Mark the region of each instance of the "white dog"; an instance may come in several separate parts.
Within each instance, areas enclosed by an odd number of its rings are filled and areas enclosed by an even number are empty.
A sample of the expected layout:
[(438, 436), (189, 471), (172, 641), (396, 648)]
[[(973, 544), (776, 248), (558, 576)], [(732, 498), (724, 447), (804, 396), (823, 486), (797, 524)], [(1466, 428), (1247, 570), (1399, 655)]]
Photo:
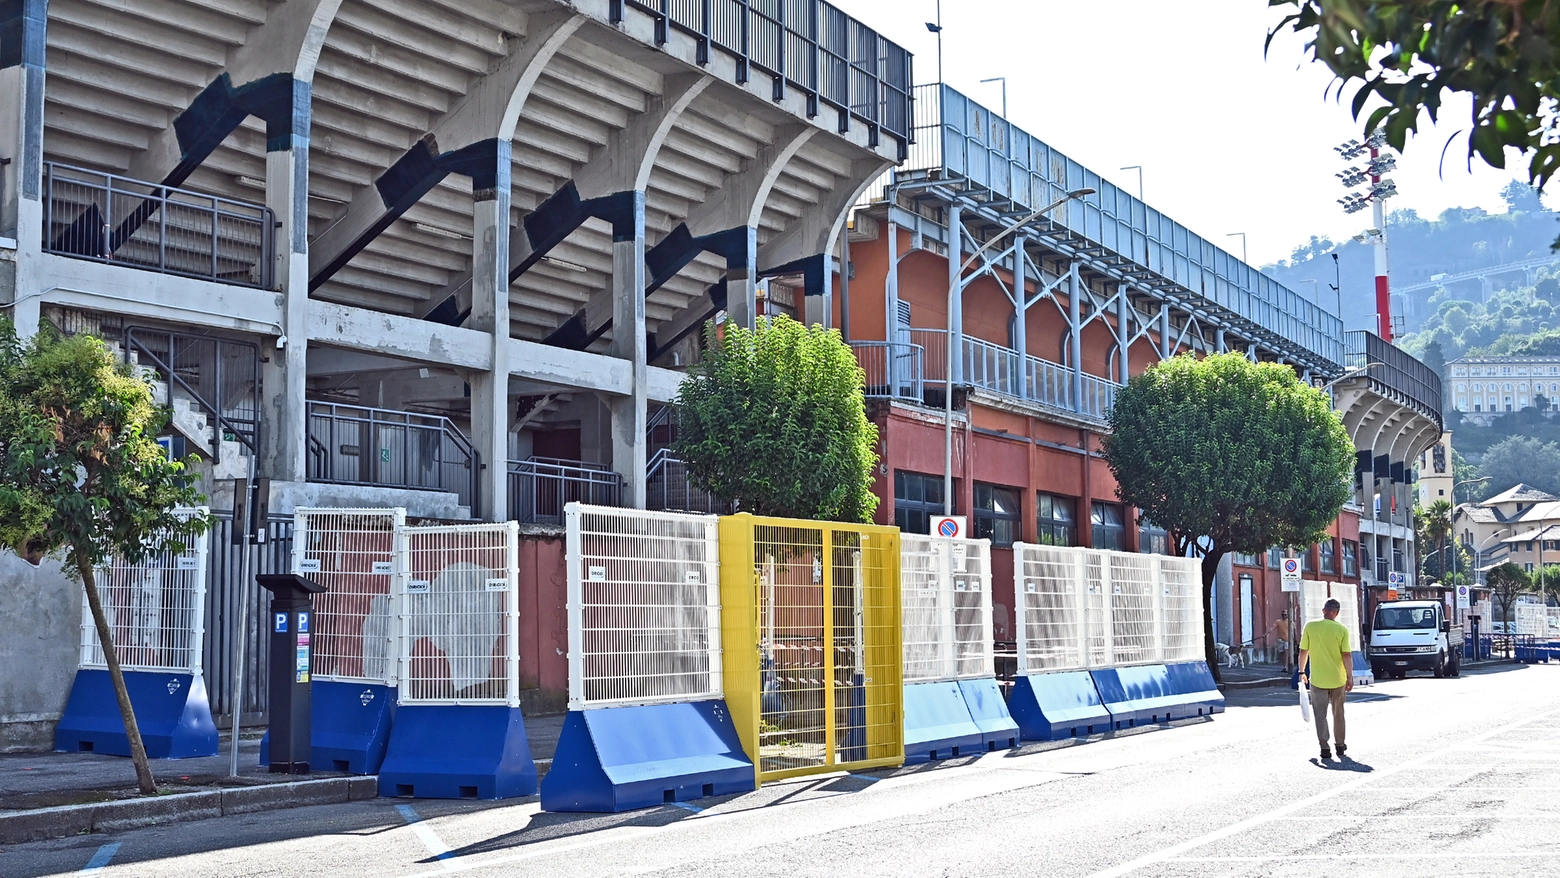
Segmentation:
[(1215, 642), (1216, 658), (1228, 668), (1249, 667), (1250, 661), (1250, 656), (1245, 648), (1238, 646), (1233, 647), (1223, 643)]

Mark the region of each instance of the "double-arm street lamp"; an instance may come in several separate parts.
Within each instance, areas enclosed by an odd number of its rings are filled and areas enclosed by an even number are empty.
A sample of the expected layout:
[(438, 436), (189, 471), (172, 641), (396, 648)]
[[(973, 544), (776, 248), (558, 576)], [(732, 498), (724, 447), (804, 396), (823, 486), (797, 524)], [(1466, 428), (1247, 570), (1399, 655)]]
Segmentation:
[[(1080, 188), (1069, 192), (1057, 200), (1010, 223), (994, 235), (966, 259), (957, 272), (951, 276), (947, 293), (947, 330), (945, 338), (945, 382), (944, 515), (953, 515), (952, 430), (954, 359), (963, 352), (954, 350), (955, 311), (954, 304), (955, 296), (963, 282), (964, 272), (981, 256), (1009, 234), (1068, 201), (1096, 193), (1092, 188)], [(961, 229), (951, 227), (949, 233), (956, 243)], [(1020, 380), (1023, 380), (1023, 371), (1026, 364), (1020, 363)], [(1021, 289), (1016, 292), (1019, 297), (1025, 296), (1025, 291)], [(1025, 328), (1021, 325), (1017, 331), (1024, 332)]]

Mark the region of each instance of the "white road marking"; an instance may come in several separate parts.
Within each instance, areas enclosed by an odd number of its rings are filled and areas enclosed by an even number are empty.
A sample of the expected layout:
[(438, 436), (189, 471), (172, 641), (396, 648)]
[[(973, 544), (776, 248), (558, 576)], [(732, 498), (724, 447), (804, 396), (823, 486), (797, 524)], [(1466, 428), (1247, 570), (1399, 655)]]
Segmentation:
[(1120, 865), (1094, 873), (1087, 878), (1119, 878), (1146, 867), (1179, 858), (1187, 852), (1230, 837), (1325, 802), (1342, 794), (1360, 789), (1376, 779), (1390, 776), (1434, 762), (1443, 765), (1445, 757), (1449, 754), (1560, 713), (1560, 711), (1550, 711), (1497, 728), (1477, 737), (1462, 741), (1416, 759), (1359, 778), (1326, 791), (1236, 823), (1193, 839), (1179, 843)]
[(1267, 856), (1232, 856), (1178, 857), (1163, 861), (1170, 863), (1257, 863), (1298, 860), (1371, 860), (1406, 859), (1415, 861), (1437, 859), (1529, 858), (1554, 856), (1553, 851), (1517, 852), (1501, 852), (1478, 851), (1465, 853), (1352, 853), (1322, 854), (1287, 854)]
[(88, 874), (96, 872), (106, 867), (121, 847), (121, 843), (112, 843), (101, 845), (78, 874)]
[(455, 868), (454, 856), (450, 853), (451, 849), (437, 834), (433, 829), (423, 822), (412, 806), (403, 804), (397, 806), (397, 810), (429, 852), (442, 863), (446, 870)]

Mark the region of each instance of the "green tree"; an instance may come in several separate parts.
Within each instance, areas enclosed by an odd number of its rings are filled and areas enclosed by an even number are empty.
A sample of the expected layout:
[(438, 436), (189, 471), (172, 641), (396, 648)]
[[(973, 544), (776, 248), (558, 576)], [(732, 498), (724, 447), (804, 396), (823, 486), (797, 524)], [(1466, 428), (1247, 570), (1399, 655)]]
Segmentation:
[(169, 413), (153, 404), (150, 385), (117, 360), (100, 340), (86, 336), (64, 337), (48, 326), (29, 340), (19, 342), (9, 322), (0, 321), (0, 545), (34, 562), (62, 553), (65, 573), (82, 584), (114, 686), (141, 791), (151, 795), (156, 789), (93, 572), (114, 557), (133, 564), (164, 551), (183, 552), (183, 540), (203, 532), (208, 522), (198, 518), (183, 519), (173, 514), (175, 507), (199, 501), (184, 462), (172, 461), (155, 440)]
[(1317, 543), (1350, 495), (1349, 482), (1354, 466), (1354, 447), (1325, 394), (1302, 383), (1290, 367), (1271, 363), (1256, 364), (1235, 353), (1198, 358), (1185, 354), (1149, 368), (1117, 393), (1103, 450), (1123, 501), (1141, 509), (1145, 517), (1170, 530), (1177, 554), (1202, 553), (1205, 650), (1216, 674), (1211, 613), (1214, 578), (1221, 559), (1232, 552), (1258, 554), (1272, 546), (1301, 547)]
[(1541, 188), (1560, 166), (1560, 145), (1552, 105), (1560, 96), (1560, 77), (1556, 76), (1556, 60), (1560, 55), (1560, 5), (1544, 0), (1269, 0), (1270, 5), (1286, 12), (1267, 40), (1287, 28), (1306, 36), (1311, 57), (1329, 67), (1345, 85), (1357, 85), (1352, 104), (1355, 119), (1363, 118), (1366, 133), (1383, 129), (1391, 146), (1401, 151), (1410, 133), (1419, 130), (1421, 113), (1435, 122), (1449, 93), (1463, 93), (1472, 97), (1472, 111), (1466, 131), (1468, 153), (1499, 169), (1506, 166), (1505, 149), (1512, 148), (1526, 156), (1528, 181)]
[(1508, 212), (1543, 212), (1545, 209), (1542, 203), (1540, 191), (1531, 185), (1512, 179), (1502, 190), (1501, 195), (1507, 206)]
[(1483, 474), (1490, 476), (1490, 488), (1497, 493), (1520, 483), (1525, 483), (1546, 492), (1560, 496), (1560, 445), (1525, 436), (1515, 435), (1495, 444), (1485, 453), (1480, 465)]
[[(1426, 554), (1422, 567), (1426, 574), (1444, 580), (1450, 564), (1450, 552), (1448, 546), (1453, 530), (1451, 502), (1446, 499), (1438, 499), (1426, 508), (1415, 510), (1415, 519), (1422, 545), (1432, 549)], [(1430, 566), (1433, 561), (1436, 571), (1431, 573)]]
[(1531, 590), (1532, 582), (1529, 574), (1514, 562), (1506, 562), (1490, 570), (1486, 575), (1486, 582), (1495, 603), (1501, 610), (1502, 619), (1508, 626), (1507, 631), (1514, 621), (1512, 609), (1518, 596)]
[(692, 483), (754, 514), (870, 523), (879, 500), (872, 492), (878, 430), (865, 416), (863, 374), (853, 354), (837, 331), (805, 326), (784, 316), (761, 321), (754, 332), (731, 324), (707, 324), (705, 357), (691, 367), (677, 397), (678, 431), (673, 450), (687, 465)]

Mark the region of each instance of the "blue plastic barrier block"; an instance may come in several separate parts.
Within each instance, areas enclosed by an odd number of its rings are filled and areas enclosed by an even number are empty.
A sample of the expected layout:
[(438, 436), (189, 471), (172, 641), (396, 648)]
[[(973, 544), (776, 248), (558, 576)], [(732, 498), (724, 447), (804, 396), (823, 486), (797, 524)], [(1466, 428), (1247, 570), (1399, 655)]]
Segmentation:
[(1089, 673), (1084, 671), (1017, 676), (1008, 708), (1018, 727), (1023, 740), (1049, 741), (1104, 732), (1112, 728), (1112, 720)]
[(1172, 665), (1146, 665), (1107, 669), (1092, 672), (1101, 697), (1119, 729), (1141, 724), (1160, 723), (1223, 711), (1224, 699), (1214, 685), (1212, 677), (1204, 661)]
[[(311, 750), (309, 762), (313, 769), (363, 775), (377, 774), (384, 759), (396, 706), (397, 689), (379, 684), (367, 684), (317, 680), (312, 683)], [(269, 765), (269, 731), (262, 739), (258, 765)]]
[(980, 754), (986, 750), (980, 727), (974, 721), (958, 681), (912, 683), (904, 686), (904, 736), (905, 764), (916, 764), (941, 759)]
[(752, 791), (756, 785), (755, 765), (746, 757), (728, 709), (722, 699), (701, 702), (651, 705), (572, 711), (567, 715), (550, 770), (542, 781), (541, 804), (546, 811), (616, 812), (712, 796)]
[(962, 680), (959, 684), (967, 708), (975, 725), (980, 729), (985, 750), (989, 752), (1017, 747), (1020, 739), (1019, 727), (1010, 714), (1005, 700), (995, 679), (986, 678), (973, 680)]
[(1225, 698), (1218, 688), (1206, 661), (1197, 661), (1166, 665), (1173, 692), (1178, 700), (1179, 707), (1173, 710), (1172, 719), (1221, 713), (1225, 711)]
[[(186, 673), (124, 671), (125, 683), (147, 754), (150, 758), (188, 758), (217, 755), (219, 734), (213, 722), (203, 677)], [(128, 740), (109, 672), (102, 669), (79, 669), (63, 715), (56, 729), (55, 749), (60, 751), (91, 752), (122, 756), (130, 756)]]
[(1352, 668), (1355, 685), (1372, 685), (1375, 681), (1374, 673), (1366, 656), (1361, 651), (1353, 651), (1352, 656)]
[(532, 759), (521, 709), (498, 705), (401, 705), (397, 709), (377, 787), (381, 796), (405, 796), (423, 798), (499, 799), (535, 795), (537, 791), (537, 769)]

